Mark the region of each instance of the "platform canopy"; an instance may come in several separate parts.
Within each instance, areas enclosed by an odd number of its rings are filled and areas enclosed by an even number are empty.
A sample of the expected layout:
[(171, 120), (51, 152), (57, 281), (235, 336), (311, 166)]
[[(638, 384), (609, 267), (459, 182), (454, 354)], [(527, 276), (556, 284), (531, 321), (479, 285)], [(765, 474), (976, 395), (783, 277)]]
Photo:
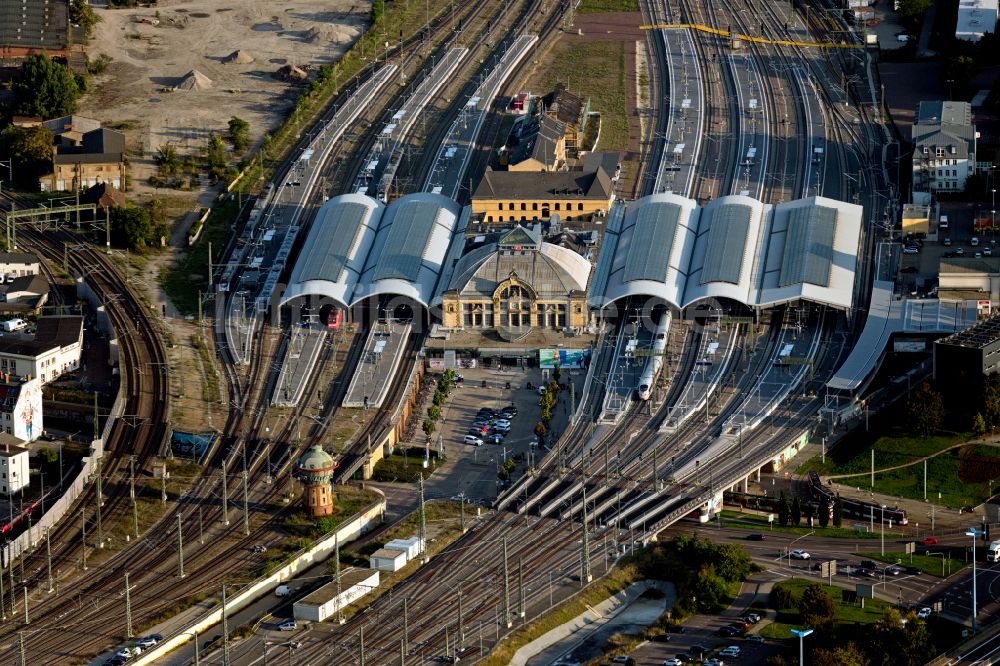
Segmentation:
[(695, 201), (671, 194), (654, 194), (627, 204), (619, 231), (607, 234), (596, 272), (607, 270), (608, 279), (594, 282), (601, 293), (590, 294), (591, 305), (602, 306), (624, 297), (640, 295), (658, 297), (680, 309), (706, 299), (730, 299), (752, 307), (762, 307), (804, 299), (846, 310), (852, 308), (855, 276), (863, 210), (860, 206), (817, 196), (771, 206), (746, 196), (725, 196), (700, 207)]
[(440, 194), (418, 193), (403, 197), (386, 206), (374, 198), (357, 194), (348, 194), (332, 198), (322, 206), (311, 226), (305, 242), (292, 271), (290, 282), (281, 299), (282, 303), (305, 296), (324, 296), (333, 299), (343, 307), (348, 307), (369, 296), (387, 294), (407, 296), (426, 307), (431, 301), (462, 209), (457, 203)]

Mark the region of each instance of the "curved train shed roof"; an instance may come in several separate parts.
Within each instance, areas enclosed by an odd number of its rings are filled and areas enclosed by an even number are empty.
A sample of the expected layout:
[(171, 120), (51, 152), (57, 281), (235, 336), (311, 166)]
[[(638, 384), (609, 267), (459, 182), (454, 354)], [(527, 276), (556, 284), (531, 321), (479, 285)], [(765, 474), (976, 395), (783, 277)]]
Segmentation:
[(844, 309), (851, 308), (863, 209), (859, 206), (821, 197), (813, 197), (769, 206), (747, 196), (724, 196), (700, 208), (695, 201), (671, 194), (654, 194), (627, 205), (619, 232), (609, 229), (599, 262), (610, 266), (603, 292), (591, 295), (592, 305), (603, 305), (627, 296), (640, 295), (659, 297), (681, 309), (703, 299), (726, 298), (757, 308), (797, 300), (808, 300)]
[(281, 299), (282, 304), (298, 297), (313, 295), (330, 297), (344, 307), (348, 307), (367, 297), (382, 294), (396, 294), (409, 297), (426, 307), (431, 301), (462, 209), (457, 203), (439, 194), (419, 193), (403, 197), (388, 206), (366, 195), (348, 194), (329, 199), (318, 212), (291, 275), (290, 282)]

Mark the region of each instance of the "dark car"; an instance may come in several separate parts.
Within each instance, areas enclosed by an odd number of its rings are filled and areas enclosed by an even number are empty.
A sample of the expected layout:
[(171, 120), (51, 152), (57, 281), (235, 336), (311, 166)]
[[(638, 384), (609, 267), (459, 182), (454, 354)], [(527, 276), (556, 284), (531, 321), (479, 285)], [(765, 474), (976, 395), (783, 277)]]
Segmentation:
[(731, 626), (723, 626), (718, 629), (717, 632), (718, 635), (724, 637), (733, 637), (741, 635), (743, 632), (739, 629), (735, 627)]
[(909, 575), (920, 575), (923, 571), (917, 567), (909, 566), (904, 571)]
[(876, 577), (876, 572), (872, 569), (862, 568), (857, 569), (857, 575), (859, 576), (872, 578)]
[(479, 437), (484, 437), (488, 432), (488, 428), (476, 426), (471, 428), (467, 432), (467, 434), (472, 435)]
[(491, 423), (491, 419), (482, 418), (478, 418), (473, 422), (473, 426), (488, 427)]
[(761, 533), (751, 533), (746, 536), (746, 540), (757, 541), (761, 541), (765, 540), (765, 536)]
[(504, 410), (500, 414), (501, 418), (509, 420), (517, 416), (517, 409), (510, 410), (509, 408)]
[(497, 411), (491, 408), (483, 407), (478, 410), (477, 415), (481, 417), (492, 418), (497, 415)]
[(706, 656), (711, 652), (711, 648), (707, 647), (703, 645), (693, 645), (689, 650), (695, 657), (703, 659)]
[(898, 567), (894, 566), (889, 566), (884, 568), (885, 575), (892, 576), (897, 576), (902, 573), (902, 569)]
[(495, 433), (487, 436), (487, 442), (493, 444), (501, 444), (504, 440), (504, 435), (500, 433)]
[(859, 565), (861, 568), (870, 569), (874, 570), (878, 568), (876, 562), (872, 560), (862, 560)]
[(676, 655), (676, 658), (685, 663), (694, 661), (694, 657), (691, 653), (683, 652)]

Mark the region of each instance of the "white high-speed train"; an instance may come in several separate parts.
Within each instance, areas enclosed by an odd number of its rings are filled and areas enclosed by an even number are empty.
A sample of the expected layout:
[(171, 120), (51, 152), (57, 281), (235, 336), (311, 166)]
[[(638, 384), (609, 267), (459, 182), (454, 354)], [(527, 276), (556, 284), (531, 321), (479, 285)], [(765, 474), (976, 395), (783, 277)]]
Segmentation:
[(647, 359), (638, 383), (638, 397), (644, 401), (649, 400), (655, 380), (662, 367), (672, 315), (668, 309), (661, 317), (657, 326), (653, 339), (651, 354)]

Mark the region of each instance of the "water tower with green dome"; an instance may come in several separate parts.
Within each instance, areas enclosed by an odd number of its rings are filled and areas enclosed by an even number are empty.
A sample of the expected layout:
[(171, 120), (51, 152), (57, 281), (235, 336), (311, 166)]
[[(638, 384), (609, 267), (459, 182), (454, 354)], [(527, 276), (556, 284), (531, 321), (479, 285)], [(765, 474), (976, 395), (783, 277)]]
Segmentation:
[(333, 513), (333, 497), (331, 483), (331, 477), (337, 465), (333, 458), (318, 445), (314, 445), (299, 459), (295, 467), (295, 476), (302, 481), (306, 489), (304, 497), (307, 509), (312, 516), (327, 516)]

